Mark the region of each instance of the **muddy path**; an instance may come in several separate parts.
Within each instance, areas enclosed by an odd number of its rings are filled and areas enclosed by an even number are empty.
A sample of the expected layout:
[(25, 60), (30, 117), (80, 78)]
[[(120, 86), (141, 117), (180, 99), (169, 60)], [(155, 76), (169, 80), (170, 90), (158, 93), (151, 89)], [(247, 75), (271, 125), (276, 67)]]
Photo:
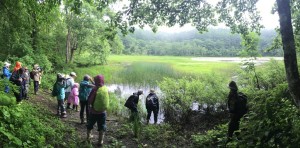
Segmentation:
[[(87, 143), (86, 136), (87, 136), (86, 131), (87, 133), (86, 124), (81, 124), (80, 122), (79, 111), (71, 110), (67, 110), (67, 118), (61, 118), (56, 115), (57, 102), (56, 98), (50, 96), (50, 92), (45, 91), (41, 91), (36, 95), (31, 95), (29, 102), (30, 102), (40, 107), (44, 108), (48, 110), (55, 116), (65, 123), (69, 127), (74, 127), (75, 132), (76, 130), (77, 135), (80, 139), (80, 143)], [(122, 128), (122, 122), (119, 121), (124, 119), (116, 118), (118, 117), (108, 115), (107, 118), (107, 130), (105, 134), (104, 143), (104, 147), (115, 147), (117, 142), (115, 137), (118, 137), (117, 129)], [(124, 139), (123, 138), (122, 142), (123, 143), (116, 147), (124, 146), (132, 148), (138, 147), (138, 143), (133, 139), (130, 137), (128, 137)], [(97, 125), (95, 124), (93, 131), (92, 129), (92, 134), (91, 143), (93, 147), (97, 147), (98, 137)], [(80, 110), (80, 107), (77, 108)]]

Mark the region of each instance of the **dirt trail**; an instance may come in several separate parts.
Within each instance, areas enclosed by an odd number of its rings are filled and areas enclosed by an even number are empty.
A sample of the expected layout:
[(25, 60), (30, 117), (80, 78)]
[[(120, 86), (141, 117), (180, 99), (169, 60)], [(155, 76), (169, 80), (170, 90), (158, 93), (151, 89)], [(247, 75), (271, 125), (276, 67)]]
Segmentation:
[[(74, 110), (67, 110), (67, 118), (61, 118), (62, 121), (66, 123), (69, 127), (74, 127), (82, 143), (86, 143), (86, 124), (80, 124), (79, 110), (78, 112)], [(49, 92), (44, 91), (40, 91), (37, 95), (32, 95), (29, 101), (32, 103), (49, 110), (54, 115), (52, 116), (57, 116), (56, 113), (57, 103), (56, 98), (51, 97)], [(108, 145), (112, 143), (114, 138), (116, 134), (116, 129), (120, 128), (121, 124), (119, 123), (115, 117), (112, 117), (108, 116), (107, 119), (107, 131), (104, 140), (104, 145)], [(95, 125), (93, 130), (92, 131), (92, 135), (91, 144), (95, 147), (97, 147), (98, 138), (97, 125)], [(129, 147), (136, 147), (136, 144), (135, 144), (131, 142), (127, 143), (122, 143), (125, 145)]]

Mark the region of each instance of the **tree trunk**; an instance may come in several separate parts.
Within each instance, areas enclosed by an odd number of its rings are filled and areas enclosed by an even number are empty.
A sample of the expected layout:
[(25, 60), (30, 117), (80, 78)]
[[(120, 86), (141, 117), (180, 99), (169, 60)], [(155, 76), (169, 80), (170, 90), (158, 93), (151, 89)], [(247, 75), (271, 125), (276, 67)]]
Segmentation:
[(299, 73), (297, 63), (296, 50), (294, 37), (291, 19), (291, 13), (290, 0), (276, 0), (277, 2), (278, 10), (280, 25), (280, 31), (282, 39), (283, 48), (284, 56), (284, 61), (286, 74), (289, 90), (297, 106), (300, 107), (300, 84)]
[(70, 42), (71, 38), (71, 32), (69, 27), (68, 30), (66, 45), (66, 63), (70, 62), (69, 61), (70, 51), (70, 44), (71, 40)]

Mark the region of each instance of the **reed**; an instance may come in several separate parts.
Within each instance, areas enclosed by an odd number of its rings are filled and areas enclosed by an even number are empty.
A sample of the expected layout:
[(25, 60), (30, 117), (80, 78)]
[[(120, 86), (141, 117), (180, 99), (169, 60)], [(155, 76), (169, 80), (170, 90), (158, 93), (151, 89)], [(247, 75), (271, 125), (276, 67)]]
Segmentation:
[(119, 83), (127, 84), (137, 86), (148, 86), (152, 87), (153, 86), (157, 86), (157, 82), (158, 82), (162, 81), (164, 77), (178, 78), (182, 75), (180, 72), (176, 72), (169, 64), (162, 63), (146, 62), (133, 62), (133, 63), (125, 67), (124, 69), (117, 73), (117, 75), (119, 79)]

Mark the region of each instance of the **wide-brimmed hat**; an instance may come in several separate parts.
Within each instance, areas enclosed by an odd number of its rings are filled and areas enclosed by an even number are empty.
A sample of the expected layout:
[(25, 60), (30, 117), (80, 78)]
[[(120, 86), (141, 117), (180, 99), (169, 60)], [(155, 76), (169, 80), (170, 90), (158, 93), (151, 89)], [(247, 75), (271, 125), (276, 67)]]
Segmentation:
[(6, 62), (4, 62), (4, 66), (6, 67), (12, 65), (10, 63)]
[(70, 76), (74, 76), (77, 77), (77, 76), (75, 72), (72, 72), (71, 71)]

